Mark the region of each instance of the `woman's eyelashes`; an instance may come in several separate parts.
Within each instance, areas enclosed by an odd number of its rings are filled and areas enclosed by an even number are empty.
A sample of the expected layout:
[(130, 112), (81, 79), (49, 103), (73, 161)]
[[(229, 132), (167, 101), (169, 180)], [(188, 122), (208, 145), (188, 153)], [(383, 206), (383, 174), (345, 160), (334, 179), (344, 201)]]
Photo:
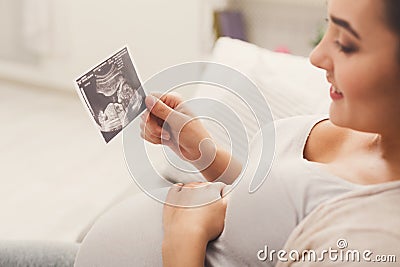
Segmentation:
[(351, 54), (357, 51), (357, 48), (353, 45), (346, 45), (342, 44), (339, 40), (335, 40), (335, 44), (339, 49), (340, 52), (342, 52), (346, 54)]

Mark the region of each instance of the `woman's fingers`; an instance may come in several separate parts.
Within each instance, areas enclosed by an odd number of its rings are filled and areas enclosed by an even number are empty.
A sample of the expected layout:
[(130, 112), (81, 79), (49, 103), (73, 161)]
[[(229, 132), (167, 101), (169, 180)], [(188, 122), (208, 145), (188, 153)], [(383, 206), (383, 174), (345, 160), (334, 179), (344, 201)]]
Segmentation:
[(168, 140), (170, 139), (170, 135), (167, 131), (162, 129), (156, 118), (154, 118), (149, 114), (144, 113), (141, 118), (142, 118), (142, 120), (140, 124), (141, 131), (142, 131), (144, 136), (149, 137), (150, 140), (156, 140), (161, 139)]
[(228, 194), (232, 191), (233, 187), (232, 185), (225, 185), (220, 192), (221, 193), (221, 197), (224, 198), (226, 198)]
[(165, 94), (158, 92), (154, 92), (150, 94), (152, 95), (159, 99), (167, 105), (173, 109), (174, 109), (180, 104), (184, 101), (183, 100), (180, 94), (175, 92), (171, 92), (167, 94)]
[(182, 189), (182, 187), (185, 185), (182, 183), (175, 183), (177, 184), (173, 184), (173, 185), (170, 189), (170, 191), (180, 192)]
[(184, 184), (186, 185), (179, 184), (173, 185), (170, 190), (167, 197), (166, 202), (171, 205), (178, 206), (191, 207), (196, 206), (200, 206), (212, 203), (222, 198), (224, 189), (227, 186), (223, 183), (217, 182), (216, 183), (204, 182), (193, 182), (195, 183)]
[(150, 117), (150, 118), (143, 122), (142, 120), (142, 123), (144, 123), (144, 129), (152, 135), (157, 136), (161, 136), (162, 128), (155, 120)]
[(149, 111), (146, 110), (140, 117), (141, 117), (142, 122), (147, 122), (149, 119), (149, 115), (150, 115)]
[(148, 135), (146, 135), (144, 131), (141, 131), (140, 135), (141, 137), (142, 138), (147, 141), (154, 144), (161, 144), (162, 142), (162, 140), (160, 138)]
[(188, 183), (182, 186), (185, 188), (196, 188), (204, 186), (211, 184), (210, 182), (190, 182), (192, 183)]
[(161, 138), (161, 130), (157, 130), (154, 126), (149, 125), (149, 123), (146, 123), (142, 121), (140, 124), (140, 127), (142, 131), (143, 131), (145, 135), (153, 136), (154, 137)]

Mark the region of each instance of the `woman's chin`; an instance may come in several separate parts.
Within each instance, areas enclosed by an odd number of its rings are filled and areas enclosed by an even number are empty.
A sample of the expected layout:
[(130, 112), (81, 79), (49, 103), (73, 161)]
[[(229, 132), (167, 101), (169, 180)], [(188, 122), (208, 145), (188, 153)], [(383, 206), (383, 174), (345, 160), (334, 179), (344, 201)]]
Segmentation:
[(348, 127), (344, 121), (344, 117), (339, 111), (335, 104), (336, 103), (331, 103), (331, 105), (329, 111), (329, 118), (332, 123), (336, 126), (341, 127)]

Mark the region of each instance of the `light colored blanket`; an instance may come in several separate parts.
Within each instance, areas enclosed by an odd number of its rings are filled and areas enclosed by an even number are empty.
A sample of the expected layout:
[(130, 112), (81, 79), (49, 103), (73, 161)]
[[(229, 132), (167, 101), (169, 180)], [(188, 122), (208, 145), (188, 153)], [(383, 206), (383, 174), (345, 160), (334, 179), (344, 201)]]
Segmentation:
[[(284, 248), (286, 255), (282, 252), (282, 260), (278, 262), (277, 267), (324, 266), (399, 266), (400, 262), (400, 181), (380, 185), (368, 186), (360, 190), (354, 191), (321, 205), (306, 217), (303, 222), (298, 225), (289, 238)], [(299, 260), (292, 260), (297, 257), (296, 250), (300, 255)], [(308, 252), (304, 256), (302, 252)], [(324, 249), (328, 251), (323, 253)]]

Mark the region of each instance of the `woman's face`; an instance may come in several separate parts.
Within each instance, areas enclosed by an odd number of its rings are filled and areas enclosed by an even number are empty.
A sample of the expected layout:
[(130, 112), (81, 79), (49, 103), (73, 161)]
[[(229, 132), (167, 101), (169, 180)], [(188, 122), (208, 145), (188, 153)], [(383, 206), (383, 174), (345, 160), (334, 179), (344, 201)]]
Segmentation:
[(329, 23), (327, 31), (322, 41), (311, 54), (311, 61), (313, 65), (326, 70), (327, 79), (332, 85), (330, 92), (333, 101), (330, 108), (330, 120), (338, 126), (350, 128), (360, 131), (379, 133), (386, 131), (400, 131), (400, 64), (398, 58), (399, 37), (389, 29), (385, 22), (384, 1), (380, 0), (328, 0), (328, 19)]

